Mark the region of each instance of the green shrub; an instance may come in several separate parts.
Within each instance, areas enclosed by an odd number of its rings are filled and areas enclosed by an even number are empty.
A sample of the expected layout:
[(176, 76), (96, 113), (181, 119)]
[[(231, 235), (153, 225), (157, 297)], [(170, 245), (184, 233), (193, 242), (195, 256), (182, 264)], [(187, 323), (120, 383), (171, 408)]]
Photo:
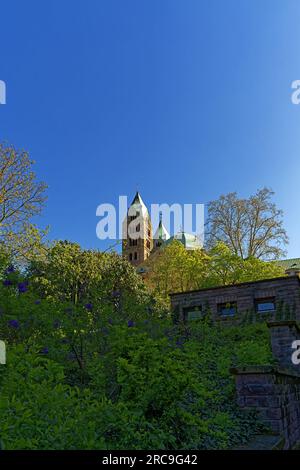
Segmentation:
[(147, 307), (136, 317), (125, 316), (116, 309), (108, 312), (99, 305), (70, 304), (51, 299), (39, 299), (31, 285), (18, 289), (19, 277), (10, 285), (0, 286), (0, 337), (7, 342), (8, 355), (7, 365), (0, 368), (0, 439), (5, 449), (217, 449), (230, 448), (248, 440), (252, 435), (260, 430), (260, 424), (253, 414), (242, 413), (236, 405), (234, 380), (229, 371), (230, 366), (271, 363), (268, 327), (263, 323), (226, 327), (212, 324), (208, 315), (204, 321), (195, 321), (187, 326), (180, 323), (175, 324), (168, 318), (155, 319)]

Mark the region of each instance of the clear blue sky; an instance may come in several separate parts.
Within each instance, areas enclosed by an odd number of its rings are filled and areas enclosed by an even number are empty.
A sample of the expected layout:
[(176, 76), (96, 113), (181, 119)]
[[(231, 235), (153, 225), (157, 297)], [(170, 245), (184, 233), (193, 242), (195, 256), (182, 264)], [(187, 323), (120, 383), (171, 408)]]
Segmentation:
[(300, 2), (295, 0), (52, 0), (47, 2), (38, 0), (11, 0), (1, 4), (0, 42), (1, 46), (0, 77), (7, 85), (7, 104), (0, 107), (0, 139), (28, 150), (36, 163), (37, 176), (49, 184), (47, 206), (38, 222), (42, 226), (51, 225), (51, 237), (74, 240), (86, 247), (102, 248), (107, 245), (96, 238), (96, 206), (104, 202), (116, 203), (119, 195), (127, 194), (131, 198), (138, 187), (146, 203), (204, 203), (230, 191), (237, 191), (242, 196), (247, 196), (263, 186), (271, 187), (276, 193), (276, 202), (284, 211), (286, 228), (290, 237), (289, 256), (300, 256), (300, 107), (291, 103), (291, 82), (300, 78)]

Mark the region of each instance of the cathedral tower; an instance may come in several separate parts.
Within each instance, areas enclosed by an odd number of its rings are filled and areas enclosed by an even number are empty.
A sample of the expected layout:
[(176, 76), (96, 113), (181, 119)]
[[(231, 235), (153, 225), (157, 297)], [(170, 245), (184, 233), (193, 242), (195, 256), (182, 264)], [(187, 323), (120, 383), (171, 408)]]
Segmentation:
[(152, 226), (150, 216), (146, 207), (139, 193), (137, 192), (128, 210), (127, 215), (123, 223), (123, 231), (122, 254), (132, 265), (137, 266), (148, 258), (152, 250), (153, 246)]
[(155, 250), (165, 244), (166, 241), (170, 239), (170, 236), (168, 232), (163, 223), (162, 218), (162, 213), (160, 213), (160, 215), (159, 224), (157, 229), (153, 238), (153, 250)]

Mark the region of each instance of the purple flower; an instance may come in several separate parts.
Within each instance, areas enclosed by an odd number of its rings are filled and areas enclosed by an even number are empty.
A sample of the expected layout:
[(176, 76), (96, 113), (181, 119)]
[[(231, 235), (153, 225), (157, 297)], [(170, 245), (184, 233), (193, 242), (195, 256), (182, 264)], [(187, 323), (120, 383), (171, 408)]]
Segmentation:
[(15, 270), (15, 269), (13, 265), (11, 265), (5, 270), (5, 274), (10, 274), (16, 271)]
[(112, 293), (112, 297), (116, 298), (120, 296), (120, 291), (116, 290), (115, 289)]
[(18, 329), (20, 326), (19, 321), (17, 320), (9, 320), (8, 325), (12, 328)]
[(5, 279), (3, 282), (3, 286), (7, 287), (12, 285), (12, 281), (8, 279)]
[(128, 327), (133, 327), (134, 326), (134, 322), (131, 320), (129, 320), (127, 324), (128, 324)]
[(24, 293), (29, 289), (27, 288), (28, 282), (20, 282), (22, 283), (18, 283), (18, 287), (19, 293)]
[(180, 339), (177, 339), (176, 344), (177, 347), (182, 348), (184, 343), (184, 340), (182, 338), (178, 338)]
[(49, 349), (46, 347), (44, 347), (40, 352), (41, 354), (46, 355), (49, 353)]
[(148, 324), (149, 322), (150, 321), (146, 319), (145, 321), (144, 319), (144, 324)]
[(85, 303), (85, 308), (88, 310), (92, 310), (93, 306), (91, 303), (87, 303), (86, 305)]
[(110, 318), (109, 317), (108, 322), (111, 326), (113, 323), (113, 322), (112, 318)]
[(36, 301), (35, 299), (35, 304), (38, 305), (41, 303), (41, 300), (37, 299)]

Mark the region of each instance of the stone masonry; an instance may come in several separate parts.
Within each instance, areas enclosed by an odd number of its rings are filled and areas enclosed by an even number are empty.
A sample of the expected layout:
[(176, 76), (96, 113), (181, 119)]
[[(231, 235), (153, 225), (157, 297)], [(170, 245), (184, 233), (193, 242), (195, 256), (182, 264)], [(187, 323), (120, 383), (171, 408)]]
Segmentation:
[[(266, 321), (269, 328), (273, 360), (273, 364), (264, 366), (255, 366), (230, 369), (236, 380), (237, 402), (242, 409), (255, 410), (261, 420), (275, 437), (277, 436), (280, 448), (291, 449), (300, 443), (300, 365), (292, 364), (292, 342), (300, 339), (300, 282), (298, 275), (293, 275), (273, 279), (244, 283), (228, 286), (203, 289), (189, 292), (171, 294), (171, 302), (174, 318), (185, 321), (192, 319), (196, 311), (199, 316), (209, 310), (212, 320), (232, 324), (242, 322), (244, 315), (251, 311)], [(263, 308), (257, 308), (258, 304), (263, 304)]]
[(271, 366), (246, 367), (238, 369), (230, 369), (235, 376), (237, 395), (237, 400), (240, 407), (244, 409), (255, 409), (263, 423), (275, 434), (284, 438), (284, 449), (292, 449), (300, 440), (300, 365), (293, 365), (291, 358), (293, 350), (291, 346), (293, 341), (300, 338), (300, 329), (298, 325), (295, 321), (272, 321), (267, 323), (270, 331), (272, 350), (275, 364)]
[[(300, 321), (300, 281), (298, 276), (294, 275), (265, 280), (243, 283), (234, 285), (202, 289), (188, 292), (170, 294), (172, 309), (176, 313), (180, 319), (185, 320), (184, 311), (189, 308), (197, 307), (210, 310), (213, 320), (232, 321), (238, 320), (247, 312), (255, 310), (256, 301), (273, 298), (277, 309), (281, 306), (284, 311), (288, 307), (292, 317)], [(230, 302), (235, 302), (237, 306), (237, 315), (228, 317), (219, 315), (218, 305)], [(276, 316), (276, 310), (270, 313), (275, 318)]]

